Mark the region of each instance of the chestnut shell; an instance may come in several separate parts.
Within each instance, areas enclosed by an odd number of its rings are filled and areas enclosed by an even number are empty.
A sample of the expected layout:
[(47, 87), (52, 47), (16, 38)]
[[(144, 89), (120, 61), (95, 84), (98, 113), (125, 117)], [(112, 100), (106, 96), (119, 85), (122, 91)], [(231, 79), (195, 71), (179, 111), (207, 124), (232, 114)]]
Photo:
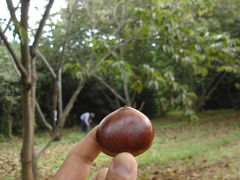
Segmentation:
[(106, 116), (101, 122), (98, 127), (96, 135), (96, 138), (102, 149), (104, 153), (110, 156), (114, 156), (122, 152), (128, 152), (135, 156), (139, 155), (145, 151), (151, 146), (154, 136), (154, 131), (151, 123), (147, 116), (135, 109), (127, 106), (124, 106)]

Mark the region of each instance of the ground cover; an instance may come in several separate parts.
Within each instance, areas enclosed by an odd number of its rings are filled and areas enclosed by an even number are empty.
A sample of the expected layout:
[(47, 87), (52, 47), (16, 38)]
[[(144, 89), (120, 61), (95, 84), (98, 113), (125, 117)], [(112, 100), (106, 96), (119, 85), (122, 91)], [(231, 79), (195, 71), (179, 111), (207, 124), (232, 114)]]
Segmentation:
[[(189, 123), (181, 114), (175, 113), (171, 113), (166, 116), (161, 118), (157, 118), (152, 121), (154, 125), (156, 134), (153, 145), (147, 152), (137, 157), (139, 168), (139, 180), (228, 180), (240, 180), (240, 112), (229, 110), (224, 111), (213, 111), (199, 114), (200, 120), (195, 123)], [(80, 139), (85, 135), (79, 132), (79, 126), (71, 129), (65, 129), (62, 141), (53, 143), (46, 151), (41, 158), (39, 163), (39, 167), (41, 174), (41, 179), (50, 179), (66, 157), (69, 152)], [(0, 180), (14, 180), (19, 179), (20, 173), (19, 152), (21, 145), (21, 138), (14, 137), (11, 141), (0, 142)], [(104, 166), (107, 166), (111, 158), (101, 153), (93, 164), (92, 173), (96, 172)], [(48, 138), (48, 133), (42, 133), (37, 135), (36, 141), (36, 145), (39, 146)]]

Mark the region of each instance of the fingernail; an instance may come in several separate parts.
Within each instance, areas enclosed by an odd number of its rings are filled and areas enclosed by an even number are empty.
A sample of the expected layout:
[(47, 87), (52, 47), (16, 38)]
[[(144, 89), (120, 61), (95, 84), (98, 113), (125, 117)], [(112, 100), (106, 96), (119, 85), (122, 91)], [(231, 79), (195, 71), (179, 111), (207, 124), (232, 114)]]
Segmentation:
[(124, 176), (129, 176), (131, 173), (133, 169), (133, 165), (131, 160), (132, 156), (127, 153), (122, 153), (118, 155), (117, 155), (113, 161), (112, 166), (112, 171), (113, 171), (118, 174)]

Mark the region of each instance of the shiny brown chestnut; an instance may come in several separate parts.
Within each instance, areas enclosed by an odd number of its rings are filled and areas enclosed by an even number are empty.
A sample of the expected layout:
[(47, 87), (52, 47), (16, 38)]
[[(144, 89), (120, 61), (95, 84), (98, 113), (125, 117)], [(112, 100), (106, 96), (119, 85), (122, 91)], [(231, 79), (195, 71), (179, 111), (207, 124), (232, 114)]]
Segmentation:
[(136, 156), (144, 152), (151, 146), (154, 136), (154, 131), (151, 123), (147, 116), (135, 109), (127, 106), (124, 106), (106, 116), (101, 122), (98, 127), (96, 135), (96, 138), (104, 153), (110, 156), (114, 156), (122, 152), (128, 152), (135, 156)]

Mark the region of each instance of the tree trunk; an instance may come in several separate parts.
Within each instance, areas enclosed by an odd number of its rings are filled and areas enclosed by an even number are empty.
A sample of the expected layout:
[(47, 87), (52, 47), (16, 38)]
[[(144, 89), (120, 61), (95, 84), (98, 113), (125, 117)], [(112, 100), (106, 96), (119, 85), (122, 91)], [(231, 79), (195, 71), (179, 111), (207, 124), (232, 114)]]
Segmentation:
[[(57, 79), (54, 79), (53, 95), (52, 96), (52, 121), (53, 129), (52, 131), (53, 133), (57, 125), (57, 121), (54, 120), (54, 111), (57, 110), (58, 98), (58, 94)], [(59, 119), (59, 113), (57, 116), (57, 119)]]
[(13, 122), (12, 117), (8, 120), (8, 130), (7, 134), (10, 139), (12, 136), (12, 126)]
[(29, 73), (28, 77), (23, 78), (22, 100), (23, 118), (23, 142), (21, 155), (22, 171), (22, 179), (25, 180), (37, 179), (38, 175), (37, 171), (37, 167), (34, 168), (34, 161), (35, 163), (34, 154), (34, 132), (35, 114), (35, 110), (36, 82), (36, 69), (35, 58), (31, 58), (29, 48), (24, 45), (22, 47), (22, 54), (23, 62), (26, 61), (30, 63), (23, 67), (27, 68)]
[(28, 84), (28, 80), (24, 79), (23, 82), (22, 99), (23, 119), (23, 141), (21, 153), (22, 175), (22, 180), (30, 180), (34, 179), (33, 170), (33, 148), (34, 128), (33, 110), (32, 101), (32, 89), (31, 85)]
[(210, 83), (209, 87), (205, 88), (203, 92), (199, 98), (197, 100), (195, 106), (194, 104), (195, 111), (200, 112), (202, 111), (206, 101), (212, 94), (217, 88), (224, 79), (227, 74), (228, 73), (224, 72), (222, 73), (214, 79), (214, 81)]
[(41, 178), (39, 178), (38, 163), (38, 158), (35, 154), (34, 152), (33, 157), (33, 170), (34, 180), (38, 180)]
[[(62, 95), (62, 71), (61, 66), (58, 70), (57, 77), (57, 94), (58, 92), (57, 98), (58, 96), (57, 100), (58, 99), (57, 103), (58, 105), (57, 104), (58, 108), (58, 118), (59, 116), (58, 120), (60, 120), (60, 117), (62, 117), (63, 108)], [(62, 134), (63, 129), (59, 129), (57, 134), (54, 140), (58, 141), (61, 140)]]
[(21, 53), (22, 63), (28, 74), (22, 76), (22, 102), (23, 124), (23, 141), (21, 153), (22, 175), (22, 180), (30, 180), (34, 179), (33, 168), (33, 148), (34, 136), (35, 104), (35, 67), (35, 63), (31, 57), (30, 52), (28, 36), (28, 13), (30, 1), (22, 1), (21, 14), (21, 22), (22, 30), (21, 49)]
[(0, 35), (5, 45), (12, 57), (18, 69), (21, 74), (22, 92), (21, 100), (22, 102), (23, 129), (23, 140), (21, 152), (21, 165), (22, 163), (21, 175), (23, 180), (32, 180), (37, 179), (38, 175), (37, 170), (37, 159), (34, 153), (34, 149), (33, 145), (34, 139), (35, 108), (36, 84), (36, 71), (35, 56), (36, 50), (43, 28), (45, 24), (51, 8), (53, 4), (54, 0), (49, 0), (48, 4), (46, 8), (35, 35), (33, 43), (30, 50), (28, 31), (28, 24), (30, 0), (21, 0), (21, 19), (19, 23), (16, 15), (12, 0), (7, 0), (8, 9), (11, 15), (11, 19), (14, 23), (16, 32), (19, 35), (19, 39), (21, 43), (20, 47), (21, 51), (21, 62), (18, 57), (0, 28)]
[(87, 80), (87, 79), (83, 80), (82, 82), (80, 81), (77, 87), (69, 101), (64, 109), (64, 110), (59, 118), (59, 121), (56, 129), (55, 130), (55, 134), (53, 138), (54, 138), (58, 135), (58, 131), (62, 129), (63, 129), (66, 119), (70, 112), (79, 94), (83, 88)]
[(124, 92), (126, 104), (127, 105), (131, 107), (132, 107), (132, 103), (130, 98), (129, 93), (128, 81), (126, 77), (124, 77), (126, 75), (123, 75), (123, 85)]
[(95, 74), (91, 75), (94, 76), (98, 81), (99, 79), (100, 84), (101, 83), (110, 90), (113, 95), (114, 93), (114, 96), (118, 98), (120, 100), (122, 101), (120, 102), (126, 103), (126, 100), (120, 95), (122, 94), (120, 94), (112, 87), (106, 82), (102, 79), (101, 79), (99, 75)]
[(41, 120), (42, 120), (43, 123), (47, 128), (51, 133), (53, 130), (53, 126), (52, 128), (51, 124), (48, 123), (39, 105), (37, 101), (36, 100), (36, 105), (35, 103), (36, 108)]
[(57, 74), (58, 78), (57, 81), (58, 95), (58, 107), (59, 115), (60, 117), (63, 111), (63, 107), (62, 96), (62, 68), (60, 67), (58, 71), (58, 76)]

